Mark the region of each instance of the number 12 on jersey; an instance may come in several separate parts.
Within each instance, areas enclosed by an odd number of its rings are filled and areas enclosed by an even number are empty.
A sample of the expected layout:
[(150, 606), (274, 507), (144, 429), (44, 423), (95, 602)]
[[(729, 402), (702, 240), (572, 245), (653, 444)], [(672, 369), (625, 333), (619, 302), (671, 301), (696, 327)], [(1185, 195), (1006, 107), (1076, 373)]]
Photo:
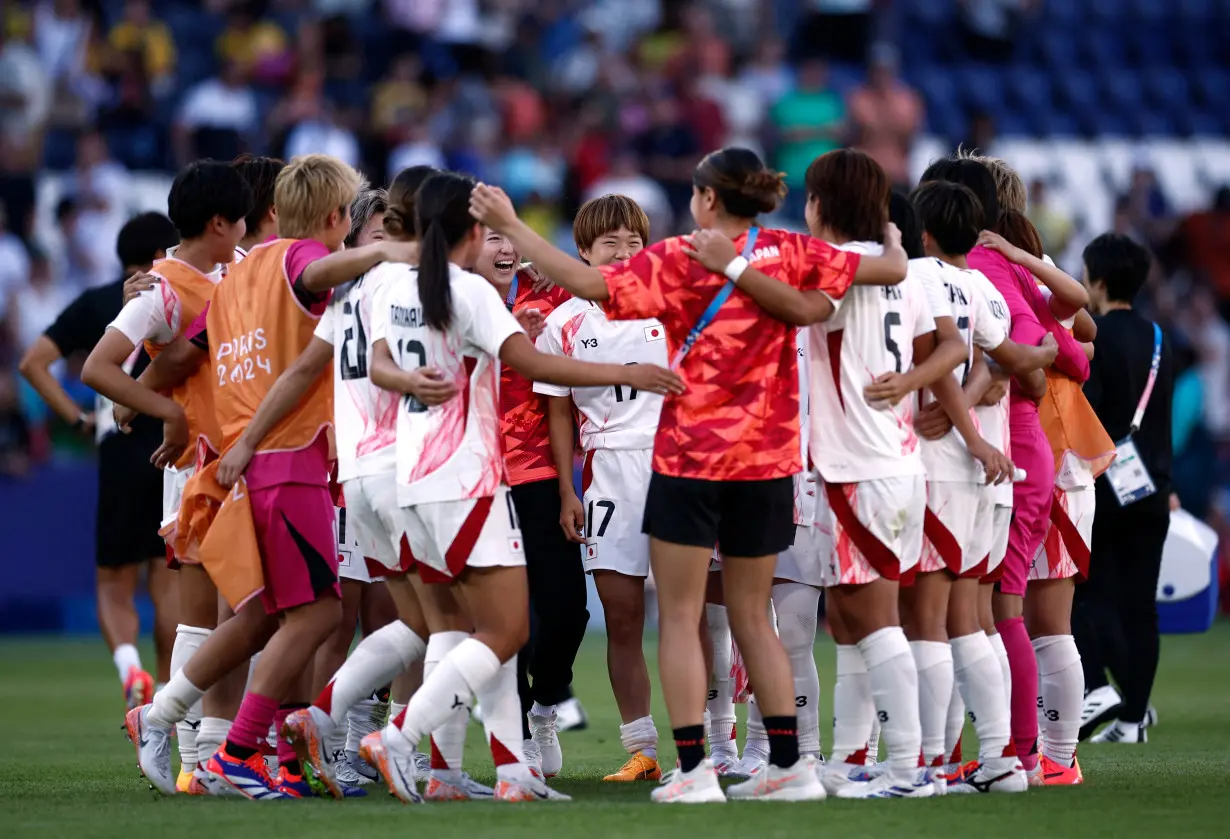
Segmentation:
[[(399, 338), (397, 342), (398, 363), (401, 368), (415, 370), (426, 366), (426, 353), (424, 345), (418, 340), (408, 340)], [(411, 394), (404, 394), (404, 404), (407, 411), (413, 413), (426, 412), (429, 408)], [(404, 360), (407, 355), (413, 355), (417, 357), (415, 362), (408, 368)]]

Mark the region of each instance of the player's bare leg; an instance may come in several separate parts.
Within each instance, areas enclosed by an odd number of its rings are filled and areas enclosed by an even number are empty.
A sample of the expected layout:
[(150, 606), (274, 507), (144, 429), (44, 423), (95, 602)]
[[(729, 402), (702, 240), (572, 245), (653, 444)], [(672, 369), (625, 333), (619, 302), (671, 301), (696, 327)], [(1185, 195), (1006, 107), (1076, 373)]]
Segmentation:
[(137, 563), (115, 567), (96, 567), (96, 603), (100, 628), (114, 660), (129, 708), (136, 707), (149, 701), (153, 691), (153, 679), (142, 667), (136, 645), (139, 637), (139, 619), (135, 605), (135, 595), (140, 577), (140, 567)]
[(630, 758), (619, 771), (605, 777), (607, 781), (656, 780), (662, 776), (657, 761), (657, 731), (650, 713), (650, 680), (643, 649), (645, 594), (644, 578), (631, 576), (608, 570), (594, 571), (593, 577), (604, 611), (607, 634), (607, 662), (609, 678), (621, 719), (621, 741)]
[(150, 559), (146, 564), (147, 571), (146, 584), (154, 610), (154, 642), (156, 661), (156, 683), (161, 686), (169, 680), (171, 673), (170, 660), (174, 642), (179, 610), (179, 590), (178, 576), (167, 566), (165, 556), (158, 556)]

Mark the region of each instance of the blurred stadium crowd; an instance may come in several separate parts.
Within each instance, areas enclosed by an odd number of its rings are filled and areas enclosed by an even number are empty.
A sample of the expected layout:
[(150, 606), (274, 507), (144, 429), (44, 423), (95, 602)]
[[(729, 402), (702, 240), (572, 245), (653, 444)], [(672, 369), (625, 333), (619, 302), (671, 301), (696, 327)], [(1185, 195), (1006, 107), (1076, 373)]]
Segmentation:
[(229, 159), (245, 151), (289, 157), (314, 150), (343, 157), (376, 183), (417, 162), (465, 170), (505, 187), (540, 229), (567, 242), (571, 214), (586, 197), (617, 191), (633, 196), (650, 214), (656, 237), (687, 230), (691, 169), (703, 151), (742, 144), (767, 154), (795, 188), (778, 225), (801, 225), (803, 172), (814, 156), (847, 143), (867, 149), (903, 187), (929, 160), (961, 144), (1004, 156), (1031, 182), (1030, 215), (1058, 262), (1073, 271), (1084, 243), (1107, 228), (1130, 233), (1151, 247), (1157, 262), (1145, 305), (1171, 331), (1184, 363), (1175, 394), (1176, 480), (1189, 510), (1230, 511), (1223, 487), (1230, 486), (1230, 180), (1229, 0), (308, 0), (0, 0), (0, 322), (0, 475), (18, 475), (52, 457), (85, 450), (12, 375), (16, 359), (81, 289), (116, 279), (115, 232), (135, 210), (164, 209), (170, 172), (199, 156)]

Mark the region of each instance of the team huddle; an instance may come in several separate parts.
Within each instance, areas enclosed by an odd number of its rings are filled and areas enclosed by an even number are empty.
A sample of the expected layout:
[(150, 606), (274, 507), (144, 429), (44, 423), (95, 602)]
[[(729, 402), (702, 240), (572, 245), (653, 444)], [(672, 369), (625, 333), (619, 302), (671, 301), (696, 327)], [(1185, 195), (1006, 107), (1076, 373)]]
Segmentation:
[[(1088, 570), (1095, 479), (1114, 461), (1115, 447), (1083, 398), (1094, 330), (1086, 287), (1049, 262), (1025, 213), (1021, 179), (1002, 161), (959, 154), (932, 164), (908, 198), (893, 192), (882, 168), (859, 150), (836, 150), (814, 160), (806, 175), (808, 235), (760, 226), (786, 193), (780, 176), (743, 148), (709, 153), (693, 172), (693, 235), (649, 243), (649, 219), (631, 198), (611, 194), (586, 203), (573, 224), (578, 257), (560, 251), (520, 220), (505, 193), (461, 174), (413, 166), (382, 190), (367, 188), (353, 169), (328, 156), (193, 163), (177, 176), (167, 203), (182, 242), (126, 289), (128, 303), (89, 358), (82, 378), (114, 403), (121, 427), (140, 412), (163, 421), (164, 539), (181, 580), (171, 680), (146, 705), (139, 691), (124, 721), (142, 773), (158, 791), (268, 799), (361, 796), (379, 778), (399, 800), (567, 800), (545, 782), (565, 770), (556, 723), (584, 626), (584, 592), (561, 586), (537, 556), (553, 550), (592, 576), (606, 616), (609, 671), (627, 760), (606, 781), (660, 780), (651, 797), (660, 803), (910, 797), (1025, 791), (1031, 785), (1077, 785), (1084, 678), (1069, 624), (1075, 580)], [(679, 764), (663, 771), (642, 644), (648, 581), (658, 601), (660, 681)], [(813, 652), (821, 594), (837, 651), (832, 745), (821, 758), (820, 680)], [(476, 782), (462, 768), (467, 725), (476, 702), (497, 774), (494, 788)], [(1106, 236), (1085, 251), (1090, 283), (1120, 282)], [(977, 757), (964, 762), (960, 740), (967, 710), (979, 742)], [(153, 362), (134, 380), (123, 365), (143, 343)], [(736, 746), (735, 703), (748, 703), (742, 755)], [(542, 617), (537, 651), (529, 653), (531, 603)], [(539, 604), (568, 601), (559, 624)], [(580, 494), (571, 480), (578, 444), (582, 458)]]

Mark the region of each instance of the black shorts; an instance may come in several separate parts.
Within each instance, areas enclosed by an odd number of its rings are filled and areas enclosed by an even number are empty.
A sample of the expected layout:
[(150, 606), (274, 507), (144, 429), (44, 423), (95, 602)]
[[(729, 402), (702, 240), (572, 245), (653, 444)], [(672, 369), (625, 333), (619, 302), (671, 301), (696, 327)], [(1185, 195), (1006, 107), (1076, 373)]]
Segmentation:
[(715, 481), (667, 476), (654, 472), (651, 477), (645, 509), (642, 531), (662, 541), (698, 547), (719, 547), (723, 556), (758, 557), (781, 553), (793, 544), (795, 534), (793, 481), (790, 477), (753, 481)]
[(149, 453), (142, 454), (124, 441), (107, 440), (100, 448), (95, 560), (98, 567), (116, 568), (165, 556), (165, 545), (159, 534), (162, 512), (162, 472), (149, 463)]

